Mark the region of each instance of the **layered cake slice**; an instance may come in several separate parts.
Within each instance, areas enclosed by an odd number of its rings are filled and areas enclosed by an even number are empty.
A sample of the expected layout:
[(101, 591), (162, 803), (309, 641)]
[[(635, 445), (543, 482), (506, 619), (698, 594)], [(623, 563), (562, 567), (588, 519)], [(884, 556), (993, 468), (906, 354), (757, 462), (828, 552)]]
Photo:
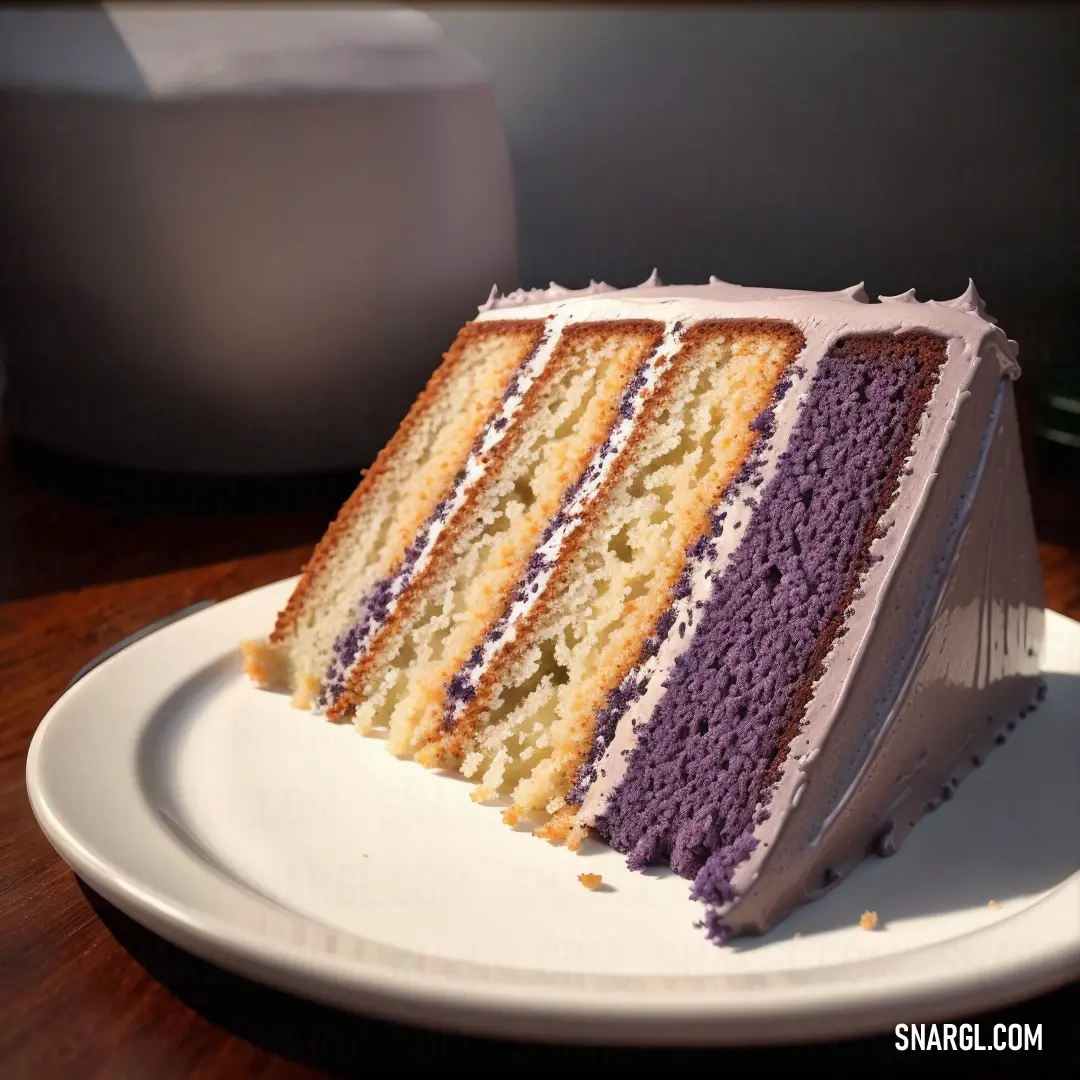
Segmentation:
[(664, 287), (654, 277), (637, 289), (546, 290), (492, 298), (460, 336), (430, 386), (324, 538), (268, 642), (245, 645), (248, 671), (258, 683), (291, 689), (295, 700), (367, 731), (387, 728), (392, 751), (475, 779), (474, 799), (501, 804), (504, 819), (575, 848), (590, 831), (626, 855), (634, 869), (662, 862), (691, 880), (712, 939), (765, 931), (793, 907), (825, 892), (868, 853), (890, 854), (922, 815), (938, 806), (1038, 700), (1043, 600), (1012, 399), (1017, 349), (986, 315), (972, 286), (955, 301), (918, 303), (911, 293), (870, 303), (860, 287), (831, 295), (744, 289), (713, 280), (706, 286)]

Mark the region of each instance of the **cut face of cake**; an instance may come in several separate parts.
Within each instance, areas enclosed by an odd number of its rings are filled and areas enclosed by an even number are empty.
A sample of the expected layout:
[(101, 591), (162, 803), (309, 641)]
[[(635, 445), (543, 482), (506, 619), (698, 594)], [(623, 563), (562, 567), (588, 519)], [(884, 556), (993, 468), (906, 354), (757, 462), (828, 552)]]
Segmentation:
[(665, 287), (654, 277), (636, 289), (545, 290), (492, 298), (460, 335), (421, 398), (325, 535), (268, 642), (245, 644), (247, 671), (258, 684), (291, 690), (295, 702), (367, 731), (386, 729), (392, 752), (474, 779), (473, 799), (502, 805), (504, 819), (575, 849), (590, 831), (624, 854), (636, 870), (661, 862), (692, 881), (712, 940), (766, 931), (792, 909), (829, 889), (869, 853), (891, 854), (922, 815), (936, 807), (1037, 702), (1043, 618), (1041, 584), (1013, 404), (1017, 349), (986, 315), (972, 286), (955, 301), (920, 303), (910, 294), (869, 303), (861, 287), (830, 295), (741, 288), (713, 280), (706, 286)]

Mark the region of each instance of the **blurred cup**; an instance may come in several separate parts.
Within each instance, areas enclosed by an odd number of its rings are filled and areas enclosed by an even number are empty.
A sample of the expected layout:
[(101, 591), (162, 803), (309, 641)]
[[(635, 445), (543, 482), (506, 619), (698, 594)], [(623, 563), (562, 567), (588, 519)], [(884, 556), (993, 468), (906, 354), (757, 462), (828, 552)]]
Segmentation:
[(408, 10), (109, 7), (10, 11), (0, 14), (0, 327), (6, 368), (5, 422), (16, 435), (101, 462), (156, 469), (229, 473), (299, 472), (368, 463), (395, 428), (459, 327), (486, 297), (492, 284), (516, 286), (515, 222), (509, 153), (488, 80), (424, 14)]

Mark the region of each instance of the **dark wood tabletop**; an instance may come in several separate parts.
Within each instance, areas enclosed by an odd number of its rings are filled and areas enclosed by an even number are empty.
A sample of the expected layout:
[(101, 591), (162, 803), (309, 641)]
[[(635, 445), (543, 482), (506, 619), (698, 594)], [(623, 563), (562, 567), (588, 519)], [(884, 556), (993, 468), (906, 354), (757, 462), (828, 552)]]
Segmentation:
[[(357, 479), (354, 472), (318, 478), (237, 481), (151, 476), (80, 464), (38, 448), (15, 445), (0, 432), (0, 864), (0, 1076), (54, 1078), (298, 1077), (359, 1074), (380, 1061), (602, 1065), (625, 1063), (731, 1061), (733, 1057), (844, 1064), (899, 1058), (890, 1036), (807, 1048), (692, 1052), (586, 1050), (506, 1044), (431, 1032), (351, 1016), (255, 985), (189, 956), (131, 921), (85, 885), (60, 860), (35, 824), (24, 787), (25, 757), (34, 729), (79, 668), (105, 649), (147, 624), (200, 600), (219, 600), (296, 573), (331, 515)], [(1032, 484), (1049, 607), (1080, 619), (1080, 506), (1075, 469), (1067, 465), (1055, 474), (1033, 471)], [(977, 1018), (984, 1023), (1042, 1023), (1046, 1061), (1062, 1062), (1080, 1048), (1080, 984)]]

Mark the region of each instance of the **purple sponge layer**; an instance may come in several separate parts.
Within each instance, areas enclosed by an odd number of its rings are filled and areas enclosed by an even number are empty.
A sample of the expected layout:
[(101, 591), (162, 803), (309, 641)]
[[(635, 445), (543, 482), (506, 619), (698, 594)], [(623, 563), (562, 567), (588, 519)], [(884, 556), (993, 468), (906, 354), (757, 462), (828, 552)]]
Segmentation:
[[(625, 778), (595, 826), (615, 849), (628, 853), (631, 869), (666, 860), (682, 876), (695, 876), (694, 897), (714, 906), (730, 901), (732, 871), (754, 851), (753, 828), (767, 817), (767, 797), (829, 647), (839, 633), (859, 579), (869, 563), (867, 550), (894, 495), (898, 478), (944, 355), (944, 343), (927, 335), (853, 337), (834, 347), (822, 361), (777, 470), (749, 522), (742, 540), (700, 611), (694, 641), (667, 676), (665, 692), (630, 757)], [(722, 928), (710, 926), (711, 936), (722, 936)], [(729, 513), (724, 527), (737, 527)]]

